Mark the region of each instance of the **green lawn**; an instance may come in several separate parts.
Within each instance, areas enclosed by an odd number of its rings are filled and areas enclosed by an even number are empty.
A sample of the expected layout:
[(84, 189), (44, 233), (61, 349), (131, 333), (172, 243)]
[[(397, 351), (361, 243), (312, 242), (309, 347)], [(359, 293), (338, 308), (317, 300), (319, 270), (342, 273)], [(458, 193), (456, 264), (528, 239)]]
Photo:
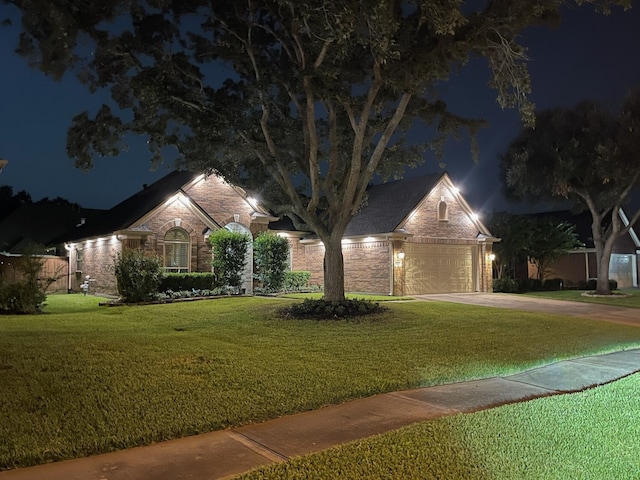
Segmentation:
[(275, 312), (287, 300), (239, 297), (195, 302), (129, 307), (97, 307), (98, 298), (75, 295), (50, 296), (43, 316), (0, 316), (0, 469), (98, 453), (258, 421), (386, 391), (513, 373), (565, 358), (640, 346), (640, 328), (564, 317), (433, 302), (389, 303), (390, 312), (366, 320), (315, 322), (277, 319)]
[(575, 290), (550, 291), (534, 292), (529, 292), (524, 295), (541, 297), (560, 300), (564, 300), (611, 305), (634, 308), (640, 308), (640, 289), (624, 289), (614, 291), (616, 292), (631, 295), (623, 298), (614, 296), (610, 298), (604, 297), (588, 297), (582, 296), (583, 291)]
[(543, 398), (524, 403), (510, 405), (472, 414), (463, 414), (422, 423), (382, 435), (365, 439), (319, 453), (294, 459), (289, 462), (259, 469), (242, 476), (238, 480), (336, 479), (349, 480), (371, 479), (388, 480), (460, 479), (559, 480), (573, 479), (590, 480), (638, 480), (640, 473), (640, 373), (604, 386), (574, 394)]

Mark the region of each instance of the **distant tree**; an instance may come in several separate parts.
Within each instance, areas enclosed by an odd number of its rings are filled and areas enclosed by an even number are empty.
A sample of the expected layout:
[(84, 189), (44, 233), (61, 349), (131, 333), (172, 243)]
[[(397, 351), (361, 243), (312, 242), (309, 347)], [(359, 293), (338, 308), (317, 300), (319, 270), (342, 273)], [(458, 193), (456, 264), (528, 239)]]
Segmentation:
[(13, 192), (13, 187), (4, 185), (6, 186), (0, 186), (0, 220), (6, 217), (22, 205), (33, 202), (29, 194), (25, 191), (21, 191), (15, 194)]
[[(33, 65), (58, 79), (70, 70), (92, 90), (109, 89), (117, 110), (105, 105), (92, 115), (87, 111), (76, 116), (68, 133), (67, 152), (81, 168), (91, 168), (94, 156), (113, 156), (123, 148), (119, 140), (127, 133), (146, 134), (156, 162), (170, 145), (191, 169), (220, 172), (228, 181), (257, 192), (276, 213), (290, 216), (297, 226), (315, 232), (325, 246), (325, 298), (332, 301), (344, 300), (344, 276), (341, 240), (350, 220), (362, 204), (369, 181), (376, 172), (385, 178), (400, 176), (405, 166), (421, 163), (426, 147), (440, 153), (446, 135), (466, 129), (473, 135), (482, 123), (454, 115), (437, 94), (443, 84), (474, 56), (486, 58), (493, 74), (489, 83), (498, 93), (497, 101), (504, 107), (519, 107), (525, 121), (533, 120), (533, 107), (526, 97), (530, 90), (525, 51), (516, 38), (528, 26), (558, 21), (563, 0), (464, 2), (456, 0), (356, 0), (348, 2), (316, 0), (198, 0), (180, 1), (106, 0), (91, 2), (55, 2), (44, 0), (4, 0), (21, 9), (23, 30), (18, 50)], [(409, 146), (404, 139), (418, 119), (432, 129), (421, 145)], [(576, 0), (576, 4), (591, 3), (604, 12), (612, 4), (629, 7), (632, 0)]]
[(76, 210), (80, 208), (79, 204), (70, 201), (62, 197), (59, 196), (52, 199), (47, 198), (49, 197), (44, 197), (35, 203), (42, 204), (47, 204), (61, 206), (67, 206), (71, 208)]
[(530, 226), (530, 233), (526, 250), (526, 256), (537, 267), (537, 279), (543, 284), (550, 264), (571, 250), (577, 248), (584, 246), (579, 240), (575, 231), (575, 225), (565, 222), (558, 222), (558, 220), (551, 217), (530, 217), (528, 222)]
[(627, 224), (623, 224), (619, 212), (633, 188), (640, 182), (640, 89), (628, 96), (619, 114), (615, 116), (598, 104), (590, 101), (584, 102), (572, 109), (557, 109), (544, 111), (537, 115), (536, 128), (526, 128), (510, 145), (501, 158), (502, 176), (507, 194), (513, 198), (535, 201), (551, 198), (567, 199), (575, 205), (589, 210), (592, 217), (592, 230), (597, 262), (597, 294), (611, 294), (609, 283), (609, 266), (613, 245), (616, 239), (627, 233), (629, 229), (640, 217), (640, 208), (632, 213)]
[(518, 261), (526, 260), (528, 247), (530, 242), (531, 233), (530, 224), (528, 217), (521, 215), (515, 215), (504, 212), (497, 212), (492, 217), (488, 226), (493, 235), (501, 239), (500, 242), (494, 243), (492, 247), (492, 253), (496, 254), (493, 264), (497, 280), (506, 277), (511, 278), (515, 278), (515, 267)]

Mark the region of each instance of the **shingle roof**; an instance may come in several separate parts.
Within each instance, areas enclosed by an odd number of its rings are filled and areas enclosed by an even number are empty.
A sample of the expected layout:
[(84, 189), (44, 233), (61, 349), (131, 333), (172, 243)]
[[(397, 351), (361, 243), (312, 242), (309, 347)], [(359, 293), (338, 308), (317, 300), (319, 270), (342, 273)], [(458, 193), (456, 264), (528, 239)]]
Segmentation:
[(434, 173), (372, 186), (367, 191), (368, 199), (361, 209), (353, 218), (346, 230), (345, 236), (352, 236), (385, 233), (394, 231), (406, 217), (434, 187), (445, 173)]
[(128, 227), (167, 199), (196, 177), (197, 173), (182, 171), (172, 171), (172, 172), (118, 204), (98, 217), (58, 238), (59, 242), (76, 240), (111, 234), (116, 231), (124, 229)]
[[(350, 222), (344, 236), (359, 236), (393, 232), (411, 212), (431, 191), (445, 173), (434, 173), (371, 186), (368, 187), (366, 201)], [(296, 229), (288, 216), (269, 224), (269, 229), (275, 231), (295, 231)]]
[(12, 253), (22, 253), (25, 247), (30, 244), (38, 244), (49, 246), (56, 244), (55, 238), (75, 227), (80, 221), (80, 219), (99, 215), (102, 211), (85, 209), (72, 205), (45, 203), (36, 202), (24, 204), (0, 222), (0, 251), (6, 251)]

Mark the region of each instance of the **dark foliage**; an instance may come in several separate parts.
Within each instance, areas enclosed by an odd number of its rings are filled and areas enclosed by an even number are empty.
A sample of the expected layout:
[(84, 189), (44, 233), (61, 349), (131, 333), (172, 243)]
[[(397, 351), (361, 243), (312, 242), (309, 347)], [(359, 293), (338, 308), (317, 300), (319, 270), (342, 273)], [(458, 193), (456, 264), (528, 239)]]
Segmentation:
[(164, 275), (161, 280), (159, 287), (159, 292), (164, 292), (171, 291), (176, 292), (181, 291), (204, 290), (210, 290), (215, 288), (215, 277), (213, 273), (207, 272), (203, 272), (201, 273), (169, 273)]
[(334, 320), (346, 318), (353, 318), (382, 313), (389, 310), (385, 307), (381, 306), (378, 302), (362, 299), (346, 299), (342, 301), (333, 302), (322, 299), (306, 299), (301, 303), (295, 304), (280, 310), (280, 315), (285, 318), (311, 319), (322, 320)]
[[(581, 289), (588, 290), (592, 290), (590, 291), (596, 290), (597, 282), (597, 278), (590, 278), (587, 282), (581, 285), (580, 284)], [(614, 279), (609, 279), (609, 286), (610, 290), (616, 290), (618, 287), (617, 281)]]
[(116, 277), (118, 292), (121, 296), (123, 301), (127, 303), (133, 303), (149, 301), (154, 299), (158, 291), (162, 276), (162, 260), (156, 255), (148, 254), (139, 250), (126, 250), (116, 258), (114, 266), (114, 272)]
[(519, 291), (519, 286), (518, 281), (512, 278), (508, 277), (503, 277), (498, 279), (494, 279), (493, 286), (493, 292), (511, 293), (515, 293)]

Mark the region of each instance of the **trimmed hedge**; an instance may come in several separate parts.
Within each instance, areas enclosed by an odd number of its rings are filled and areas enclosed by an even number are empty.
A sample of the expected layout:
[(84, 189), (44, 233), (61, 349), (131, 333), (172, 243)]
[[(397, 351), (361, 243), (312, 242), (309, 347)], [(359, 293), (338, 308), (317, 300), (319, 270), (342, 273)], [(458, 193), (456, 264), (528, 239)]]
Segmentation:
[(494, 279), (493, 284), (493, 291), (495, 292), (512, 293), (516, 293), (519, 289), (519, 285), (517, 280), (508, 277), (504, 277), (499, 279)]
[(309, 288), (309, 283), (311, 272), (309, 271), (286, 271), (285, 276), (283, 290), (289, 292), (294, 292), (301, 291), (305, 289)]
[(562, 290), (563, 286), (563, 280), (559, 278), (551, 278), (553, 279), (548, 279), (544, 281), (543, 286), (543, 290), (548, 291), (555, 291)]
[[(596, 290), (597, 286), (597, 278), (589, 278), (587, 282), (586, 283), (582, 282), (580, 286), (581, 287), (580, 289), (592, 290)], [(617, 281), (614, 279), (609, 279), (609, 286), (611, 290), (616, 290), (618, 287)]]
[(215, 282), (215, 275), (211, 272), (205, 272), (197, 273), (168, 273), (164, 275), (161, 281), (159, 289), (160, 292), (164, 292), (171, 291), (176, 292), (181, 291), (204, 290), (212, 290), (216, 287)]

